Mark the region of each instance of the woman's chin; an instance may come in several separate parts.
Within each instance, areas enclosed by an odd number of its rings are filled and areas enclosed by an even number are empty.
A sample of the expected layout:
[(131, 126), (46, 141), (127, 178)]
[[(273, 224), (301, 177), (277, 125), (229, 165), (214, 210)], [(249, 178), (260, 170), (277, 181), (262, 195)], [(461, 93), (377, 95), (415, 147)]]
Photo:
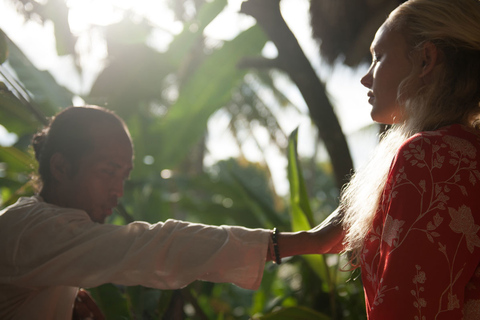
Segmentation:
[(372, 120), (377, 123), (387, 125), (391, 125), (400, 123), (401, 121), (400, 117), (397, 116), (393, 114), (386, 114), (375, 112), (375, 110), (372, 110), (371, 115)]

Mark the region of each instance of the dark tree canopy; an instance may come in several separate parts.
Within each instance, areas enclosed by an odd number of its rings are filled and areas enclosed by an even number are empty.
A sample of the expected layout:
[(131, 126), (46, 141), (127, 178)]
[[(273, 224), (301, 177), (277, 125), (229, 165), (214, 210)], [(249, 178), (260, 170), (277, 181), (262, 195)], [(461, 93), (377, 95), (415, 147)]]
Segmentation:
[(326, 59), (328, 63), (332, 64), (338, 60), (349, 66), (353, 67), (370, 60), (369, 47), (376, 31), (386, 18), (389, 13), (397, 6), (404, 1), (400, 0), (311, 0), (310, 11), (313, 37), (317, 40), (320, 45), (320, 53)]

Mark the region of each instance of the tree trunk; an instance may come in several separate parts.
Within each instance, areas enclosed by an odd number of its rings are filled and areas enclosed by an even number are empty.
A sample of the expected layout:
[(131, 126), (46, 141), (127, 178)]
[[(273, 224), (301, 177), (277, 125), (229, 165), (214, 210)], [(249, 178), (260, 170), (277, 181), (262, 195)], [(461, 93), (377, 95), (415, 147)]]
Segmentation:
[(332, 106), (326, 94), (326, 88), (317, 76), (313, 68), (300, 47), (297, 40), (282, 17), (280, 9), (280, 0), (249, 0), (242, 3), (241, 12), (250, 15), (256, 19), (258, 24), (262, 27), (270, 39), (276, 46), (279, 55), (275, 60), (265, 59), (255, 59), (243, 62), (241, 66), (268, 67), (275, 67), (286, 72), (299, 89), (308, 107), (311, 117), (318, 129), (320, 139), (324, 142), (332, 163), (337, 186), (340, 188), (347, 181), (353, 167), (353, 164), (346, 140)]

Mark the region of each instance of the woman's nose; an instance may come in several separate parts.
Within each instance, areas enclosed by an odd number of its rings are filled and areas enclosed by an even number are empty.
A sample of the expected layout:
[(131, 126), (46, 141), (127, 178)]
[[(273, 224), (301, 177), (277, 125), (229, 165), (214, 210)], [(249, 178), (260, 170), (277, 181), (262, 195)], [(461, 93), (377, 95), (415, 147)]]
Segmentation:
[(360, 81), (362, 85), (370, 89), (372, 87), (373, 79), (371, 72), (371, 69), (369, 69), (367, 73), (362, 77)]

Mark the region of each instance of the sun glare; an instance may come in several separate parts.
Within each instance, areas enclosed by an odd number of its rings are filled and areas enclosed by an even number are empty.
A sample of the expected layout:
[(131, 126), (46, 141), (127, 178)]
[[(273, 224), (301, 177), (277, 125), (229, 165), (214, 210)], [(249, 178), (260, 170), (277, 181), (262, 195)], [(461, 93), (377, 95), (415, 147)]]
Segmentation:
[(134, 18), (141, 19), (145, 19), (155, 26), (175, 34), (181, 31), (181, 23), (175, 21), (173, 13), (167, 8), (166, 1), (156, 0), (68, 0), (67, 5), (69, 9), (69, 23), (73, 33), (80, 33), (88, 29), (93, 25), (100, 26), (105, 26), (119, 22), (126, 14), (130, 14)]
[(105, 26), (119, 21), (123, 15), (123, 11), (118, 10), (115, 3), (119, 1), (111, 0), (104, 0), (100, 1), (90, 0), (71, 0), (66, 3), (69, 8), (69, 24), (73, 32), (80, 32), (93, 25)]

